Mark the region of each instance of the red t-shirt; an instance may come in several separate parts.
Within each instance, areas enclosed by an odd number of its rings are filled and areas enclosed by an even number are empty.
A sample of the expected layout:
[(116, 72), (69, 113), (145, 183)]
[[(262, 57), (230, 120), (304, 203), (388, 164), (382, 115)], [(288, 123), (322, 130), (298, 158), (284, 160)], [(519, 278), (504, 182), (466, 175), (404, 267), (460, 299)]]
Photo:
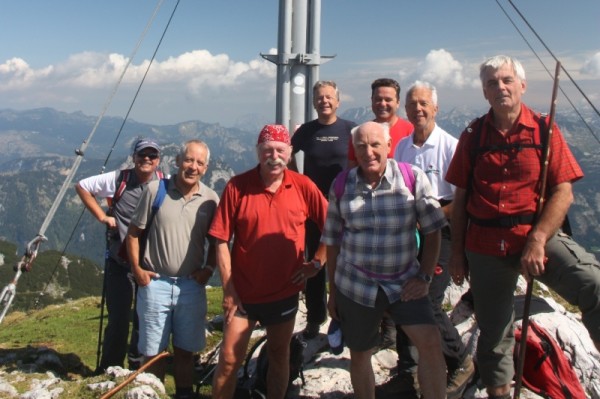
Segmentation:
[(322, 229), (324, 225), (327, 211), (327, 201), (316, 186), (308, 177), (289, 170), (285, 170), (282, 184), (275, 193), (267, 192), (259, 174), (259, 166), (231, 179), (224, 190), (210, 229), (209, 234), (217, 239), (228, 241), (234, 236), (231, 260), (232, 279), (237, 292), (242, 302), (251, 304), (272, 302), (286, 298), (300, 292), (304, 287), (292, 283), (291, 276), (304, 263), (305, 221), (310, 218)]
[[(399, 117), (397, 121), (394, 125), (390, 127), (391, 144), (390, 151), (388, 154), (388, 158), (394, 158), (395, 149), (400, 140), (408, 136), (412, 133), (414, 129), (413, 125), (409, 122)], [(357, 161), (352, 141), (350, 139), (348, 155), (348, 160), (356, 162)]]
[[(462, 189), (469, 189), (470, 180), (472, 175), (472, 185), (467, 204), (467, 213), (479, 219), (492, 219), (504, 216), (535, 213), (539, 198), (539, 182), (541, 170), (541, 150), (533, 148), (525, 148), (517, 150), (485, 152), (477, 155), (476, 168), (472, 173), (471, 150), (475, 144), (470, 138), (472, 134), (465, 131), (461, 136), (446, 176), (447, 181)], [(512, 228), (500, 228), (484, 227), (471, 223), (468, 228), (466, 239), (466, 249), (481, 254), (500, 256), (521, 253), (532, 225), (519, 225)], [(531, 144), (539, 144), (539, 116), (522, 104), (521, 113), (512, 130), (504, 136), (492, 124), (492, 111), (485, 115), (481, 135), (481, 146), (505, 145), (514, 143)], [(557, 126), (555, 124), (551, 142), (546, 188), (548, 193), (550, 189), (561, 183), (575, 181), (583, 177), (583, 173)]]

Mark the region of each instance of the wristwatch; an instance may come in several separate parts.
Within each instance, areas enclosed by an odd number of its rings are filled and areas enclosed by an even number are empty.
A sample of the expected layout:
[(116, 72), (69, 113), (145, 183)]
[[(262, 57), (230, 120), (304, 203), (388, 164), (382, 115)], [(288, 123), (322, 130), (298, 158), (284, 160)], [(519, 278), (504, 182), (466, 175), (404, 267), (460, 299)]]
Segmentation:
[(429, 284), (432, 282), (432, 276), (424, 272), (419, 272), (415, 277), (420, 279), (424, 281)]
[(315, 259), (312, 260), (313, 265), (316, 270), (320, 270), (322, 266), (321, 262), (319, 260)]

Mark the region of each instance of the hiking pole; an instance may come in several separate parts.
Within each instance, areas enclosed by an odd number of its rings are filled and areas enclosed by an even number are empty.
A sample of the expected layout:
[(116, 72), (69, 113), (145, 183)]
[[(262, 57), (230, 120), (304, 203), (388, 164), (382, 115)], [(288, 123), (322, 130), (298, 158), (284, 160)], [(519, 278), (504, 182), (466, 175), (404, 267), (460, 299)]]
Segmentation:
[[(542, 168), (540, 176), (540, 195), (535, 217), (538, 221), (544, 207), (546, 185), (550, 152), (550, 144), (552, 136), (556, 109), (556, 103), (560, 70), (561, 66), (561, 62), (557, 60), (552, 96), (549, 118), (547, 138), (543, 140), (542, 157)], [(529, 317), (534, 281), (533, 275), (527, 283), (527, 286), (525, 298), (522, 325), (522, 329), (517, 366), (515, 377), (514, 399), (519, 399), (522, 382), (523, 371), (526, 352), (526, 342), (529, 324)], [(540, 132), (541, 137), (545, 132)]]
[(163, 351), (151, 359), (140, 367), (139, 369), (127, 376), (127, 378), (118, 385), (99, 398), (102, 399), (109, 399), (117, 393), (123, 388), (136, 378), (139, 374), (143, 372), (157, 361), (169, 355), (169, 351)]

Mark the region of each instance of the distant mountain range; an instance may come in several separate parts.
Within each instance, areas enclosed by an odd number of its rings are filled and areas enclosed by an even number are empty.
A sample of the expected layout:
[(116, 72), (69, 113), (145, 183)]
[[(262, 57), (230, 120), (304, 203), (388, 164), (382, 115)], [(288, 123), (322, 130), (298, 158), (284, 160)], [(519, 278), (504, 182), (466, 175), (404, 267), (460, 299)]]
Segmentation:
[[(50, 108), (42, 108), (24, 111), (0, 110), (0, 239), (15, 243), (21, 252), (24, 244), (34, 238), (42, 224), (75, 159), (75, 152), (87, 138), (96, 122), (96, 118), (79, 113), (63, 113)], [(232, 175), (253, 167), (256, 163), (255, 143), (259, 128), (267, 122), (249, 115), (230, 128), (194, 120), (172, 125), (159, 126), (130, 121), (124, 124), (122, 119), (110, 117), (102, 120), (86, 150), (84, 158), (73, 183), (83, 177), (119, 168), (125, 165), (133, 143), (138, 136), (153, 137), (164, 146), (161, 168), (168, 173), (174, 173), (174, 159), (180, 144), (189, 138), (199, 138), (207, 142), (211, 150), (211, 161), (209, 170), (203, 181), (219, 193)], [(589, 249), (600, 250), (600, 198), (595, 183), (600, 176), (600, 153), (597, 139), (593, 137), (574, 113), (557, 114), (557, 121), (587, 176), (575, 185), (576, 202), (570, 213), (575, 238)], [(92, 259), (99, 264), (103, 263), (104, 243), (104, 229), (83, 208), (72, 187), (67, 193), (47, 231), (48, 242), (42, 244), (44, 249), (56, 249), (62, 251), (68, 243), (67, 251)], [(472, 119), (482, 114), (485, 110), (454, 109), (437, 115), (438, 124), (456, 137)], [(361, 123), (372, 118), (370, 107), (348, 109), (339, 116)], [(600, 131), (599, 120), (589, 117), (588, 121), (595, 132)], [(124, 126), (116, 145), (112, 148), (121, 126)]]

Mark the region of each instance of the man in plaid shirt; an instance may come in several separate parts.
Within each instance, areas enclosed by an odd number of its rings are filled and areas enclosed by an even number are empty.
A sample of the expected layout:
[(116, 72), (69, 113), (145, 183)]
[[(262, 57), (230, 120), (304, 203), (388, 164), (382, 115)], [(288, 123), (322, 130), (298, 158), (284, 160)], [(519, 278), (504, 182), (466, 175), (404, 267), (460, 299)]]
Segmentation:
[[(327, 247), (327, 263), (330, 292), (328, 307), (331, 317), (340, 321), (345, 343), (350, 349), (351, 359), (350, 372), (356, 398), (374, 398), (375, 384), (371, 361), (372, 349), (377, 346), (379, 326), (384, 312), (388, 312), (396, 324), (402, 327), (419, 351), (418, 371), (424, 398), (445, 398), (446, 375), (439, 330), (436, 325), (428, 293), (429, 286), (439, 254), (441, 230), (447, 222), (425, 173), (415, 167), (410, 168), (415, 178), (414, 191), (409, 189), (396, 161), (387, 159), (391, 141), (387, 124), (367, 122), (352, 130), (352, 140), (359, 165), (348, 173), (343, 192), (338, 198), (334, 182), (329, 195), (330, 199), (326, 223), (321, 240)], [(416, 258), (417, 253), (415, 231), (418, 224), (424, 236), (424, 253), (420, 265)]]

